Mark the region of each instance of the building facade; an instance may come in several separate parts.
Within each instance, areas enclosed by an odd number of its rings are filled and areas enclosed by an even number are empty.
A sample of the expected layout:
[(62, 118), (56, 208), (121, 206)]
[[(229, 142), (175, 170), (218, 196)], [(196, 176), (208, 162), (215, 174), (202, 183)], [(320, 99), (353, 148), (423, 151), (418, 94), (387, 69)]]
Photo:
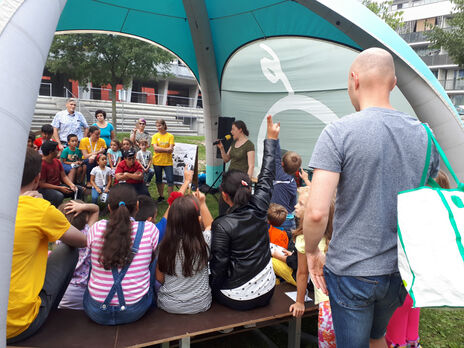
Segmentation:
[(444, 49), (430, 47), (430, 42), (425, 34), (429, 30), (436, 25), (442, 28), (450, 27), (448, 21), (451, 16), (453, 5), (449, 0), (394, 0), (390, 9), (392, 11), (404, 11), (402, 16), (404, 25), (397, 30), (399, 34), (423, 60), (431, 70), (445, 89), (453, 103), (457, 106), (464, 107), (464, 69), (455, 64), (452, 59)]

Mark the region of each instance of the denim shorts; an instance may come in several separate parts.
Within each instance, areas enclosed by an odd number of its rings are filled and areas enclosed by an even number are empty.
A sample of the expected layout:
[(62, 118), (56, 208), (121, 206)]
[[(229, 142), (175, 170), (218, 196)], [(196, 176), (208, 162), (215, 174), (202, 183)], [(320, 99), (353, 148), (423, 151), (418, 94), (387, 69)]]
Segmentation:
[(114, 306), (108, 306), (103, 310), (103, 303), (94, 300), (90, 295), (88, 289), (85, 290), (83, 303), (85, 312), (94, 322), (103, 325), (116, 325), (134, 322), (142, 317), (147, 312), (150, 307), (155, 304), (155, 300), (152, 288), (150, 287), (149, 291), (135, 304), (127, 305), (123, 310), (120, 305)]
[(339, 276), (324, 267), (324, 275), (329, 295), (337, 346), (347, 348), (351, 347), (356, 348), (369, 347), (369, 339), (381, 339), (385, 334), (388, 323), (396, 308), (402, 305), (406, 294), (399, 272), (380, 276)]
[(173, 186), (174, 180), (173, 170), (173, 166), (163, 166), (153, 165), (154, 169), (156, 178), (156, 183), (161, 185), (162, 181), (162, 176), (163, 168), (166, 177), (166, 181), (168, 185), (169, 186)]

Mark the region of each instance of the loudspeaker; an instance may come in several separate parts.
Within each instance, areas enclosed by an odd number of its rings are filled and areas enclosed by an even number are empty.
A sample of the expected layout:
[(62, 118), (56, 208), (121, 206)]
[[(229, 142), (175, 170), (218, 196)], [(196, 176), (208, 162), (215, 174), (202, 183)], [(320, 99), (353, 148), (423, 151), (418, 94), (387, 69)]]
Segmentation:
[[(232, 117), (218, 117), (218, 134), (217, 139), (222, 139), (226, 136), (224, 135), (230, 134), (230, 132), (232, 125), (236, 118)], [(226, 153), (229, 150), (232, 140), (228, 140), (230, 141), (223, 141), (224, 149)], [(221, 155), (219, 149), (217, 149), (216, 157), (221, 159)]]

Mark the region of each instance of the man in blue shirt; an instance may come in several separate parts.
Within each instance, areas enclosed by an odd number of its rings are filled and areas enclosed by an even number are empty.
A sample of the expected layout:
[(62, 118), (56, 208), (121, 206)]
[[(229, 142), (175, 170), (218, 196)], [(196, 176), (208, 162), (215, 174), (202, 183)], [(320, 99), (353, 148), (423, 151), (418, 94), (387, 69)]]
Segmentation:
[(87, 136), (88, 128), (89, 127), (86, 120), (81, 112), (75, 111), (76, 105), (76, 100), (71, 98), (67, 100), (66, 105), (66, 110), (63, 110), (57, 113), (54, 117), (52, 124), (54, 130), (53, 134), (53, 138), (60, 144), (67, 144), (67, 136), (70, 134), (77, 134), (79, 142), (82, 138)]

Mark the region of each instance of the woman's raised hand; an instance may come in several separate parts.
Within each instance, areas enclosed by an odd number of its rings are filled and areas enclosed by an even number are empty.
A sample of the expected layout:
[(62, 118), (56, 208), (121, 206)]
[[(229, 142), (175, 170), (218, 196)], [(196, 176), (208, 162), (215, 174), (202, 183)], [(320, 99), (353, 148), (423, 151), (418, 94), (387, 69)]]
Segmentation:
[(276, 123), (273, 123), (272, 117), (273, 116), (269, 115), (267, 117), (267, 138), (270, 139), (277, 140), (280, 130), (280, 122)]

